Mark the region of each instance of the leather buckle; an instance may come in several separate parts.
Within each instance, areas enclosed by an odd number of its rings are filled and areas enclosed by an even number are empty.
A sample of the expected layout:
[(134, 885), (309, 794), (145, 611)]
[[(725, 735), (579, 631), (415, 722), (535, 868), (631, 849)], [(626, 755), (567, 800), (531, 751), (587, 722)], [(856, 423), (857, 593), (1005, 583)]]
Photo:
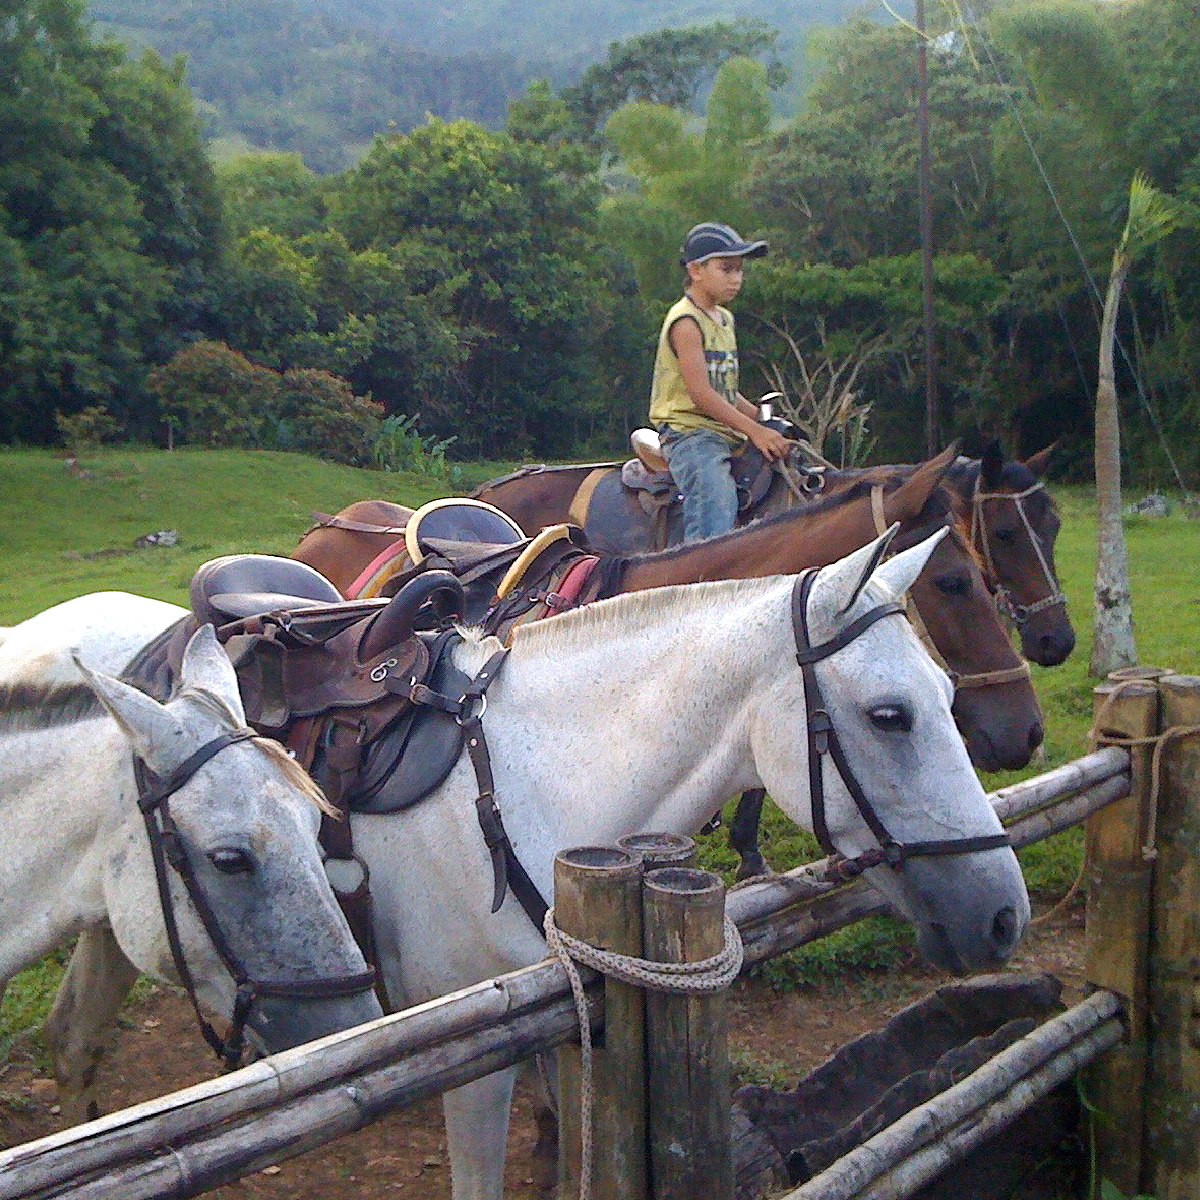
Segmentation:
[(814, 746), (818, 753), (822, 755), (828, 753), (829, 745), (829, 737), (833, 729), (831, 718), (827, 711), (823, 709), (817, 709), (812, 714), (810, 720), (810, 730), (812, 734)]

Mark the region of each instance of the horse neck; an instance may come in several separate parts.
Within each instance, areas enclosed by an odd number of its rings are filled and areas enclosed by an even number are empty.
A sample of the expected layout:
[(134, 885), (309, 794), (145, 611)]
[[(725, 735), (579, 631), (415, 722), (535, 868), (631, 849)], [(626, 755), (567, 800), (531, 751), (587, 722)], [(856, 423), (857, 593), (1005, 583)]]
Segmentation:
[(807, 568), (830, 564), (873, 537), (869, 500), (860, 498), (822, 512), (809, 514), (802, 510), (752, 525), (733, 534), (656, 555), (630, 560), (624, 572), (622, 591), (636, 591), (649, 588), (719, 579), (749, 579), (796, 573)]
[(758, 784), (749, 740), (755, 698), (785, 659), (783, 649), (789, 584), (773, 579), (731, 599), (708, 588), (685, 588), (654, 604), (647, 597), (603, 603), (518, 634), (513, 653), (493, 691), (494, 705), (484, 724), (497, 769), (498, 789), (534, 805), (552, 846), (604, 842), (640, 829), (693, 832), (734, 792)]

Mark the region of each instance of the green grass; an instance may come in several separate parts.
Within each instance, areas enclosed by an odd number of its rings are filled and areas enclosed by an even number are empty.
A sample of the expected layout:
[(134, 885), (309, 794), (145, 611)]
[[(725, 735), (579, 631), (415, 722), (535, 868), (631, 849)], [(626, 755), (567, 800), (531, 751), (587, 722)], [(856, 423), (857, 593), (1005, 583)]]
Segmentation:
[[(91, 478), (68, 475), (61, 457), (46, 451), (0, 451), (0, 624), (11, 624), (64, 599), (95, 590), (120, 589), (183, 603), (193, 569), (208, 558), (242, 550), (287, 554), (308, 527), (313, 510), (332, 512), (357, 499), (384, 498), (414, 506), (446, 493), (445, 485), (417, 476), (352, 469), (290, 454), (267, 452), (124, 450), (100, 453), (83, 464)], [(1200, 521), (1133, 519), (1127, 525), (1139, 650), (1144, 662), (1200, 674), (1200, 593), (1195, 568), (1200, 559)], [(985, 777), (989, 790), (1042, 771), (1085, 753), (1093, 682), (1088, 676), (1095, 535), (1091, 494), (1084, 489), (1055, 489), (1064, 518), (1056, 556), (1078, 636), (1078, 648), (1064, 667), (1033, 670), (1048, 729), (1045, 757), (1023, 772)], [(911, 937), (900, 927), (874, 923), (843, 931), (774, 964), (767, 975), (782, 984), (839, 973), (884, 969), (911, 952)], [(1046, 901), (1062, 895), (1075, 877), (1081, 857), (1081, 834), (1073, 831), (1021, 853), (1031, 891)], [(58, 967), (52, 962), (11, 985), (0, 1018), (0, 1038), (32, 1024), (56, 983)], [(816, 844), (768, 804), (763, 840), (771, 865), (782, 870), (820, 856)], [(722, 835), (705, 839), (702, 862), (731, 876), (737, 862)], [(132, 549), (136, 537), (160, 529), (176, 529), (182, 540), (177, 548)], [(491, 461), (463, 468), (467, 487), (509, 470), (512, 464)]]

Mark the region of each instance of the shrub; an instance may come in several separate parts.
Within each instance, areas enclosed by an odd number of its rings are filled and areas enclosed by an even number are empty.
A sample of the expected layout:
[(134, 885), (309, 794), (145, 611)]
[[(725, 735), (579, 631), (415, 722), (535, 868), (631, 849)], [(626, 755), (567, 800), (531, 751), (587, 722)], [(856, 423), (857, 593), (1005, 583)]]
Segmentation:
[(368, 397), (356, 396), (345, 381), (327, 371), (316, 369), (293, 369), (285, 372), (280, 383), (278, 412), (280, 448), (288, 448), (350, 465), (363, 466), (370, 465), (383, 422), (382, 407)]
[(262, 446), (264, 432), (270, 428), (279, 403), (279, 375), (253, 363), (221, 342), (201, 341), (184, 348), (163, 366), (149, 373), (147, 388), (159, 401), (161, 412), (169, 431), (169, 441), (199, 442), (211, 446)]
[(103, 444), (117, 440), (123, 432), (120, 424), (103, 405), (88, 406), (71, 416), (56, 411), (55, 418), (58, 431), (68, 451), (77, 458)]
[(446, 462), (445, 452), (456, 439), (452, 436), (442, 439), (422, 435), (416, 428), (416, 415), (397, 414), (384, 419), (374, 445), (374, 461), (381, 469), (391, 472), (406, 470), (437, 478), (453, 486), (458, 486), (462, 479), (461, 468)]

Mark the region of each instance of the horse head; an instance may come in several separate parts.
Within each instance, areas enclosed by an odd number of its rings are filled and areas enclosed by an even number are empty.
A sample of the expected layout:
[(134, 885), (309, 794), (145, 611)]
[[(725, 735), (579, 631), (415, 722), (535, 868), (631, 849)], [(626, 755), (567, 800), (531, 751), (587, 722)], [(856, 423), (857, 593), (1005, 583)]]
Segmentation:
[[(83, 677), (123, 733), (145, 773), (139, 789), (147, 830), (129, 833), (139, 852), (112, 857), (104, 884), (112, 906), (142, 906), (137, 920), (111, 920), (124, 952), (136, 965), (159, 964), (167, 974), (190, 975), (198, 1004), (229, 1017), (248, 1003), (247, 1030), (260, 1049), (271, 1053), (381, 1016), (362, 958), (326, 879), (316, 839), (324, 801), (313, 783), (276, 743), (255, 737), (248, 731), (232, 665), (208, 624), (192, 637), (184, 654), (178, 693), (166, 706), (116, 678), (92, 671), (75, 658)], [(146, 919), (161, 904), (170, 904), (178, 931), (176, 947), (164, 919)], [(156, 867), (144, 848), (147, 834), (162, 850)]]
[[(804, 600), (811, 651), (804, 689), (792, 684), (790, 700), (781, 695), (786, 683), (773, 688), (770, 702), (788, 714), (785, 737), (776, 722), (754, 749), (762, 781), (791, 819), (808, 828), (824, 826), (827, 846), (851, 859), (888, 849), (889, 843), (917, 849), (910, 855), (903, 850), (866, 872), (871, 881), (917, 926), (922, 950), (932, 960), (955, 971), (1001, 963), (1012, 953), (1028, 922), (1029, 902), (1020, 868), (1011, 847), (1000, 843), (1001, 826), (980, 785), (951, 716), (952, 685), (921, 647), (910, 625), (899, 617), (901, 600), (947, 534), (944, 529), (883, 562), (886, 541), (882, 537), (820, 572)], [(805, 730), (825, 720), (839, 749), (831, 759)], [(824, 792), (823, 812), (809, 798)], [(797, 770), (797, 760), (808, 761), (808, 769)], [(867, 799), (868, 814), (854, 792)]]
[(1024, 461), (1006, 461), (998, 440), (993, 440), (982, 456), (974, 494), (972, 519), (975, 539), (999, 587), (1021, 636), (1022, 651), (1028, 659), (1047, 667), (1064, 662), (1075, 646), (1075, 636), (1058, 580), (1053, 552), (1060, 525), (1057, 508), (1045, 489), (1041, 478), (1055, 446), (1048, 447)]

